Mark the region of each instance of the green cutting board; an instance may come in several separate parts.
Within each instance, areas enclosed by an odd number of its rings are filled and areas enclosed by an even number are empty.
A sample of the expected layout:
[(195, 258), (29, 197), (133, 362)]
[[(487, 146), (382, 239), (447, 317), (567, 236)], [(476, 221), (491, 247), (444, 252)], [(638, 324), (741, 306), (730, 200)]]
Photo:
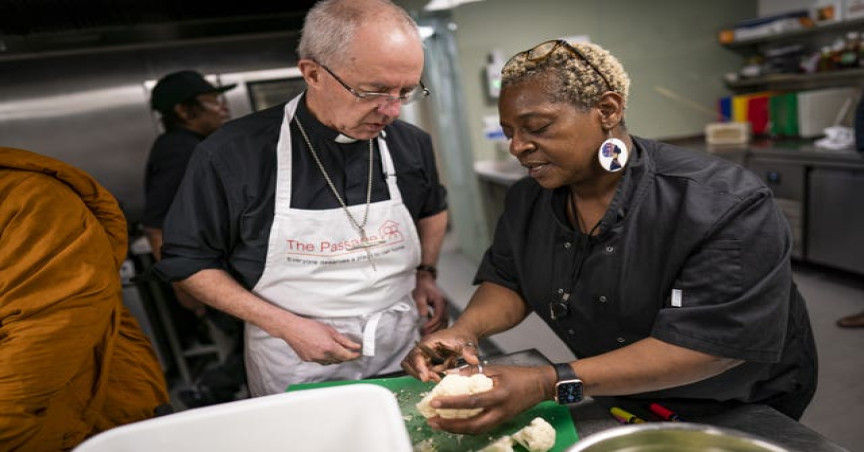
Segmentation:
[[(410, 376), (402, 377), (348, 381), (337, 381), (291, 385), (287, 390), (291, 391), (363, 383), (375, 384), (389, 389), (396, 397), (411, 440), (414, 445), (426, 440), (432, 443), (438, 452), (466, 452), (479, 450), (504, 435), (512, 434), (527, 425), (536, 417), (542, 417), (556, 429), (556, 444), (551, 450), (555, 452), (562, 451), (579, 440), (568, 409), (550, 401), (543, 402), (524, 412), (507, 422), (486, 433), (478, 435), (460, 435), (432, 429), (427, 425), (424, 417), (420, 414), (415, 406), (434, 385), (433, 382), (424, 383)], [(513, 450), (525, 451), (520, 445), (516, 445)]]

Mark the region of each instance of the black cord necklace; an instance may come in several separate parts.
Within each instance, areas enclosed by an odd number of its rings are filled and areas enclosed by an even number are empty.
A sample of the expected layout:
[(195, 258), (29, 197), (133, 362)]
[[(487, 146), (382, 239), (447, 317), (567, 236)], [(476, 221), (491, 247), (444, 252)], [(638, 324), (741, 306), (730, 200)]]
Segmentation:
[(594, 234), (602, 223), (602, 219), (595, 224), (589, 231), (585, 222), (579, 212), (576, 201), (576, 198), (573, 194), (572, 190), (568, 190), (568, 200), (573, 213), (573, 215), (576, 221), (576, 226), (579, 231), (583, 233), (587, 233), (589, 237), (594, 235)]
[(579, 237), (578, 234), (582, 234), (587, 228), (579, 213), (573, 192), (569, 190), (568, 195), (569, 204), (577, 223), (576, 228), (578, 229), (577, 238), (579, 245), (576, 252), (575, 261), (569, 282), (570, 286), (563, 290), (560, 295), (560, 299), (555, 300), (549, 303), (549, 312), (551, 320), (558, 320), (568, 316), (570, 308), (569, 301), (577, 280), (580, 276), (585, 262), (590, 254), (594, 239), (594, 235), (602, 223), (602, 219), (595, 224), (588, 233), (586, 237)]

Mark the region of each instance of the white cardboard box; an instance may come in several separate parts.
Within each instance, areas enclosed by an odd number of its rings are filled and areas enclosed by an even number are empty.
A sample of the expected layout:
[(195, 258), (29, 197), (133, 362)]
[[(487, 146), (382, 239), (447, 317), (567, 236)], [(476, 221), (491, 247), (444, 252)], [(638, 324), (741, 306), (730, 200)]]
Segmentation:
[(748, 143), (751, 138), (751, 124), (748, 122), (722, 122), (720, 123), (710, 123), (705, 126), (705, 135), (707, 143), (713, 145), (744, 144)]

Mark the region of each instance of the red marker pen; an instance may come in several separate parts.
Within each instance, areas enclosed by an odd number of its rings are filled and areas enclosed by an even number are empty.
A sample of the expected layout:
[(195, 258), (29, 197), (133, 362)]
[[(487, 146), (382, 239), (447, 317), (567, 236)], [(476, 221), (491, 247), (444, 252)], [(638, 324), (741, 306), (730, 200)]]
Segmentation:
[(656, 403), (649, 404), (649, 409), (656, 414), (665, 420), (670, 421), (677, 422), (684, 420), (679, 416), (667, 408), (663, 406)]

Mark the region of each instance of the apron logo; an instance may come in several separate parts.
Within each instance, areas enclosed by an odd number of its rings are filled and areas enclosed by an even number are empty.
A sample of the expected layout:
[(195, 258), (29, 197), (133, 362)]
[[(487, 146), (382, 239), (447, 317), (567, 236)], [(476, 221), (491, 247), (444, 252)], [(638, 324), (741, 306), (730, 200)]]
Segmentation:
[(388, 220), (378, 228), (378, 233), (386, 240), (401, 239), (402, 235), (399, 223), (392, 220)]
[(296, 239), (285, 239), (287, 254), (295, 254), (317, 256), (328, 256), (359, 251), (365, 252), (365, 248), (374, 248), (401, 243), (404, 239), (400, 223), (391, 220), (387, 220), (377, 228), (377, 234), (369, 235), (365, 241), (358, 237), (353, 239), (333, 240), (307, 241)]

